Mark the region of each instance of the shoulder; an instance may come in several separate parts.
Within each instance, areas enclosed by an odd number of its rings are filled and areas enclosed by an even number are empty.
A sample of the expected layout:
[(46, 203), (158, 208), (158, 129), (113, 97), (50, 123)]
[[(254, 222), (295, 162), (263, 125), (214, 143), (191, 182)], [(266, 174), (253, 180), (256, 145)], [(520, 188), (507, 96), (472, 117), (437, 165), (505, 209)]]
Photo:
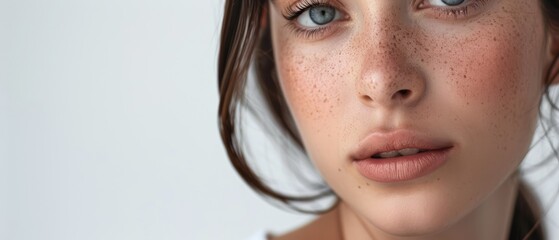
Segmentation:
[[(313, 239), (330, 240), (334, 240), (338, 239), (339, 233), (338, 210), (336, 207), (335, 209), (319, 216), (314, 220), (307, 224), (299, 228), (287, 233), (283, 235), (276, 236), (272, 236), (267, 239), (272, 240), (304, 240)], [(266, 239), (265, 237), (260, 240)]]

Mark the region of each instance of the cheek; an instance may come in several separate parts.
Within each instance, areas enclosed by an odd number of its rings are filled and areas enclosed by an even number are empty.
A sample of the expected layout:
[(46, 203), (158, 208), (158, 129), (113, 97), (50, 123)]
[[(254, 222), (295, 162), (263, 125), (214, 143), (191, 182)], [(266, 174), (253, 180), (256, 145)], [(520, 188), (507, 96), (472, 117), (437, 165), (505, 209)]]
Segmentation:
[(276, 64), (282, 90), (302, 138), (307, 153), (322, 174), (329, 175), (338, 171), (340, 159), (344, 159), (346, 153), (343, 147), (351, 138), (342, 136), (347, 134), (347, 118), (352, 115), (347, 111), (348, 106), (348, 98), (352, 96), (352, 82), (347, 80), (353, 71), (352, 59), (347, 49), (339, 48), (335, 49), (321, 46), (298, 47), (294, 48), (289, 45), (289, 41), (279, 40), (285, 44), (277, 47)]
[[(278, 73), (282, 89), (291, 110), (296, 120), (301, 124), (306, 121), (323, 121), (327, 113), (329, 115), (337, 113), (340, 98), (343, 94), (342, 89), (344, 76), (348, 74), (348, 71), (342, 71), (349, 66), (344, 66), (343, 61), (339, 56), (340, 54), (335, 52), (318, 53), (311, 51), (304, 51), (296, 53), (290, 47), (286, 47), (280, 50), (280, 57), (276, 62), (279, 70)], [(320, 52), (320, 48), (315, 51)]]
[(347, 49), (326, 47), (322, 45), (303, 47), (293, 43), (296, 47), (291, 46), (288, 39), (279, 39), (283, 44), (275, 47), (276, 61), (281, 87), (295, 121), (304, 138), (325, 139), (335, 136), (340, 125), (340, 121), (345, 114), (344, 106), (347, 106), (347, 97), (351, 95), (352, 83), (347, 80), (353, 70), (351, 58), (348, 53)]
[(433, 72), (436, 76), (431, 78), (445, 83), (436, 87), (437, 102), (441, 103), (439, 110), (447, 112), (446, 121), (441, 127), (452, 131), (465, 153), (459, 161), (453, 162), (448, 173), (465, 172), (463, 176), (448, 174), (447, 178), (454, 178), (470, 193), (478, 193), (480, 198), (495, 187), (515, 170), (528, 151), (536, 125), (540, 101), (543, 88), (542, 70), (543, 62), (542, 56), (543, 28), (533, 27), (543, 25), (535, 19), (519, 21), (519, 17), (505, 16), (497, 24), (481, 27), (479, 31), (473, 31), (470, 36), (458, 36), (445, 43), (439, 40), (438, 44), (442, 47), (434, 52), (441, 58), (433, 67), (440, 65), (442, 70)]
[[(503, 17), (502, 21), (486, 26), (479, 26), (480, 31), (473, 31), (467, 36), (456, 36), (452, 38), (446, 38), (432, 39), (441, 47), (435, 50), (435, 56), (439, 56), (432, 67), (442, 66), (440, 71), (434, 71), (433, 79), (446, 82), (437, 86), (436, 91), (441, 93), (439, 101), (447, 101), (447, 107), (454, 116), (455, 121), (461, 122), (464, 128), (474, 128), (487, 131), (503, 139), (517, 138), (530, 139), (529, 136), (518, 134), (517, 128), (530, 129), (535, 123), (543, 86), (542, 73), (538, 66), (542, 66), (541, 38), (537, 36), (543, 36), (543, 30), (536, 27), (543, 25), (534, 19), (521, 22), (511, 16)], [(476, 137), (474, 131), (464, 131), (472, 137)], [(525, 134), (531, 134), (530, 130)]]

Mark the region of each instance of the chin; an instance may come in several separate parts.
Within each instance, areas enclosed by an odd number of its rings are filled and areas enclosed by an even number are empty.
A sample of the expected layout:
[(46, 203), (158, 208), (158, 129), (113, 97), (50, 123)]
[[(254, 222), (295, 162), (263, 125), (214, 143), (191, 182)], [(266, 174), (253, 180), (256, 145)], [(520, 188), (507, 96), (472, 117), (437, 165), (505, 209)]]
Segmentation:
[(453, 215), (457, 213), (442, 212), (445, 210), (441, 209), (419, 206), (414, 207), (404, 208), (405, 212), (396, 210), (394, 214), (386, 216), (385, 218), (379, 219), (378, 228), (391, 235), (400, 236), (423, 236), (435, 234), (447, 228), (452, 224), (458, 221), (459, 216)]
[(374, 227), (389, 235), (403, 237), (414, 237), (434, 235), (450, 227), (452, 223), (458, 220), (455, 218), (445, 218), (432, 213), (428, 214), (419, 211), (415, 213), (409, 212), (406, 214), (399, 213), (399, 215), (388, 216), (378, 220), (378, 224), (373, 218), (368, 221), (376, 225)]
[[(451, 227), (458, 222), (466, 218), (478, 204), (481, 200), (476, 197), (460, 196), (444, 190), (439, 191), (435, 190), (435, 186), (431, 186), (426, 189), (389, 194), (380, 197), (375, 195), (375, 200), (370, 199), (359, 202), (353, 202), (355, 212), (360, 213), (359, 217), (370, 225), (371, 228), (376, 229), (388, 235), (404, 237), (418, 236), (429, 236), (434, 235)], [(374, 202), (374, 204), (368, 204), (365, 202)]]

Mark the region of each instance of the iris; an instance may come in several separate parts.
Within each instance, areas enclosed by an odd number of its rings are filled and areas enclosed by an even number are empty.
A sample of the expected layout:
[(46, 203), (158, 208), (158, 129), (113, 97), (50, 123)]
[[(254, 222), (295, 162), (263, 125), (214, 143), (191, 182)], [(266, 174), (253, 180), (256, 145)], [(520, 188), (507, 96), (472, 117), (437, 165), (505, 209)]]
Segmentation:
[(330, 23), (333, 19), (334, 21), (336, 11), (335, 8), (327, 6), (318, 6), (310, 9), (309, 12), (310, 19), (316, 24), (319, 25), (324, 25)]

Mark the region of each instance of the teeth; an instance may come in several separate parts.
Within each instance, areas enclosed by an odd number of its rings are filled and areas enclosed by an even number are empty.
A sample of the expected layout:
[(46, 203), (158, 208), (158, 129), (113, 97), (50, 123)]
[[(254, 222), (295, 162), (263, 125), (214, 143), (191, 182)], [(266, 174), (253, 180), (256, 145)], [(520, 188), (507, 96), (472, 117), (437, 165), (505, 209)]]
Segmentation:
[(374, 155), (373, 157), (382, 158), (391, 158), (401, 156), (406, 156), (416, 154), (420, 152), (422, 150), (415, 148), (408, 148), (404, 149), (392, 151), (384, 152)]
[(400, 155), (398, 151), (390, 151), (388, 152), (383, 152), (378, 155), (382, 158), (388, 158), (395, 157)]
[(405, 148), (407, 149), (398, 150), (398, 153), (404, 156), (410, 155), (417, 154), (420, 150), (416, 148)]

